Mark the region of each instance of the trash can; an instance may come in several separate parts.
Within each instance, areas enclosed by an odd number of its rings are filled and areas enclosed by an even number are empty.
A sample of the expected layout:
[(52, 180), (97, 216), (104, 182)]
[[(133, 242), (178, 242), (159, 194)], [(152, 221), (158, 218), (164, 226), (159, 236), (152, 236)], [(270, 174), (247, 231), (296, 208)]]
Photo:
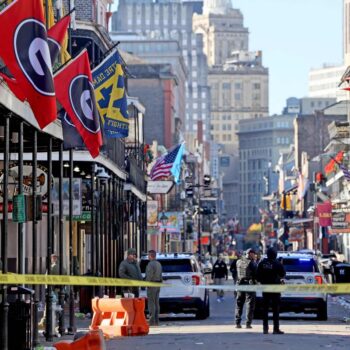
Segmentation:
[(10, 286), (8, 289), (8, 301), (9, 305), (8, 322), (8, 342), (9, 350), (16, 350), (20, 349), (27, 350), (31, 350), (32, 348), (33, 304), (33, 300), (34, 290), (18, 286)]
[(341, 264), (337, 264), (334, 268), (335, 283), (350, 283), (350, 264), (344, 263), (339, 263)]

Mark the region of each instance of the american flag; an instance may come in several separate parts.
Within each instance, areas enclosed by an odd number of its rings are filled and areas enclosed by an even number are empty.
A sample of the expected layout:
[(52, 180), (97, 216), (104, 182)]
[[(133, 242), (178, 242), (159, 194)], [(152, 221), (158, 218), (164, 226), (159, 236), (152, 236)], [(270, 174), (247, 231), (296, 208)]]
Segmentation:
[(173, 150), (157, 159), (156, 163), (154, 165), (151, 170), (150, 175), (151, 180), (155, 180), (159, 179), (163, 177), (167, 177), (171, 175), (171, 170), (172, 168), (178, 152), (181, 146), (182, 145), (177, 145)]
[(350, 173), (348, 169), (342, 164), (339, 164), (339, 167), (342, 171), (346, 180), (349, 181), (350, 181)]

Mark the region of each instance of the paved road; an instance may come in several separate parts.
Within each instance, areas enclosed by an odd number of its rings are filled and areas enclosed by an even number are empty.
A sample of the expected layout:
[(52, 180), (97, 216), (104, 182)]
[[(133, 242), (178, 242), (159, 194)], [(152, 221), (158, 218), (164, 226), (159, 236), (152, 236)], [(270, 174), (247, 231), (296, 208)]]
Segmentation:
[(143, 337), (124, 337), (107, 342), (107, 350), (219, 350), (223, 349), (246, 350), (255, 348), (272, 350), (279, 349), (287, 350), (338, 349), (350, 349), (350, 325), (343, 322), (343, 317), (350, 317), (350, 310), (339, 304), (336, 299), (331, 297), (328, 304), (329, 312), (329, 321), (317, 321), (313, 315), (300, 316), (292, 314), (283, 315), (280, 328), (285, 331), (285, 335), (262, 335), (262, 320), (255, 321), (251, 330), (234, 328), (233, 311), (234, 300), (232, 295), (227, 295), (225, 300), (222, 304), (217, 303), (214, 294), (211, 294), (211, 317), (204, 321), (197, 321), (190, 317), (174, 317), (162, 318), (160, 327), (151, 328), (150, 335)]

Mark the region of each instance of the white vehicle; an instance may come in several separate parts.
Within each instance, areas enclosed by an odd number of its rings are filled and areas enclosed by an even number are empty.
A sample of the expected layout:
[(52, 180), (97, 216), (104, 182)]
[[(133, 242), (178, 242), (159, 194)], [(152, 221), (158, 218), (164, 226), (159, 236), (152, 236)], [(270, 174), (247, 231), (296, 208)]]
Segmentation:
[[(285, 284), (321, 284), (326, 283), (326, 279), (322, 273), (322, 269), (317, 258), (311, 254), (287, 252), (289, 253), (283, 253), (279, 252), (277, 258), (280, 259), (286, 271)], [(327, 294), (321, 293), (306, 293), (302, 294), (294, 293), (282, 293), (281, 298), (281, 305), (280, 312), (311, 313), (316, 313), (319, 320), (327, 320), (328, 316), (327, 311)], [(257, 300), (255, 312), (256, 319), (261, 317), (262, 303), (262, 294), (257, 292)]]
[[(194, 313), (197, 319), (204, 319), (208, 318), (210, 314), (209, 299), (209, 294), (208, 290), (204, 289), (195, 288), (196, 285), (206, 284), (206, 280), (195, 257), (189, 254), (157, 254), (156, 259), (162, 264), (163, 272), (162, 277), (164, 283), (172, 284), (172, 286), (161, 288), (160, 293), (160, 313)], [(148, 260), (148, 256), (142, 256), (140, 265), (143, 276), (144, 276)], [(145, 297), (147, 296), (145, 289), (141, 290), (140, 296)]]

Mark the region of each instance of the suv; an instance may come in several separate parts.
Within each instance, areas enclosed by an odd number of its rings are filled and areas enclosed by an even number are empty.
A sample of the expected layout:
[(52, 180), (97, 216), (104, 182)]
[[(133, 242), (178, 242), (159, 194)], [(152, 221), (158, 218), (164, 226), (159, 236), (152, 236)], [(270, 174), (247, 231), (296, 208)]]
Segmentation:
[[(157, 260), (161, 263), (163, 270), (162, 278), (164, 284), (170, 284), (173, 286), (161, 288), (160, 293), (160, 313), (195, 313), (197, 319), (202, 320), (208, 318), (210, 314), (209, 299), (209, 293), (207, 289), (194, 288), (197, 285), (206, 284), (206, 280), (203, 275), (197, 260), (193, 255), (187, 254), (157, 254)], [(149, 260), (147, 256), (142, 256), (140, 264), (141, 270), (143, 277)], [(141, 289), (141, 296), (146, 297), (146, 291)]]
[[(285, 283), (288, 284), (321, 284), (326, 283), (321, 267), (317, 258), (311, 254), (286, 252), (280, 253), (279, 251), (277, 259), (281, 259), (286, 272)], [(302, 294), (292, 293), (282, 293), (281, 298), (281, 306), (280, 311), (283, 312), (308, 313), (316, 313), (319, 320), (327, 320), (327, 294), (321, 293), (306, 293)], [(257, 293), (255, 313), (256, 318), (261, 318), (262, 302), (262, 293)]]

